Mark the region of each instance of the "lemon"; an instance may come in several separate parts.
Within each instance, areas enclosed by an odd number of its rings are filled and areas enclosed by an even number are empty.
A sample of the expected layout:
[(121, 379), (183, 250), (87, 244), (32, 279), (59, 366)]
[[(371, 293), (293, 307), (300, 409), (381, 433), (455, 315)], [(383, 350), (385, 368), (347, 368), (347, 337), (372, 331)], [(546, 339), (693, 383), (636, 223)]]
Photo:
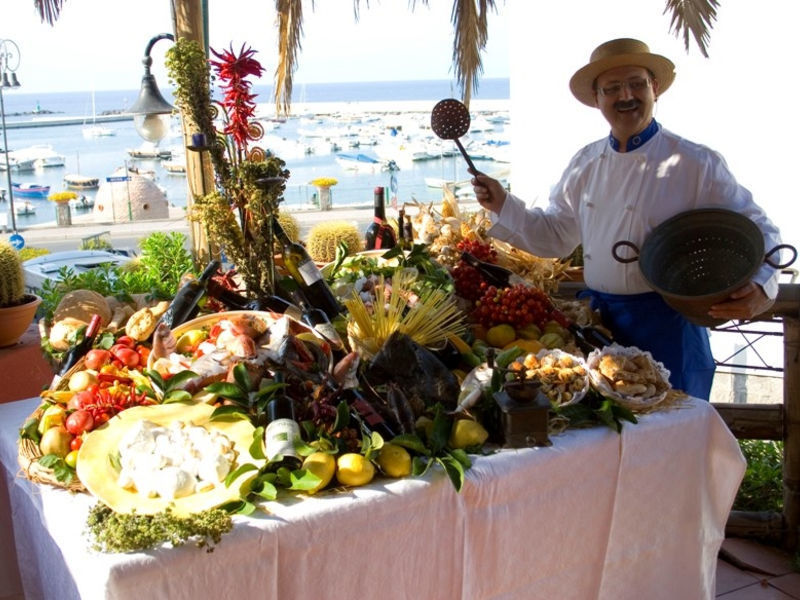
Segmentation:
[(363, 455), (356, 453), (347, 453), (338, 457), (337, 462), (336, 478), (342, 485), (357, 486), (365, 485), (370, 482), (373, 478), (375, 474), (375, 468), (371, 462)]
[(487, 439), (489, 434), (483, 426), (478, 422), (467, 419), (458, 419), (453, 424), (449, 441), (450, 447), (454, 449), (461, 449), (473, 446), (481, 446)]
[(377, 462), (383, 473), (391, 477), (399, 478), (408, 476), (411, 472), (411, 457), (407, 450), (403, 447), (392, 443), (385, 443), (381, 449)]
[(497, 348), (502, 348), (511, 342), (516, 338), (516, 331), (510, 324), (501, 324), (493, 327), (487, 331), (486, 338), (487, 343)]
[(314, 488), (306, 491), (309, 494), (314, 494), (321, 489), (328, 485), (333, 477), (336, 467), (336, 460), (331, 454), (324, 452), (315, 452), (305, 458), (302, 467), (321, 479), (320, 483)]
[(194, 329), (188, 331), (180, 336), (176, 344), (178, 353), (187, 353), (192, 351), (200, 342), (206, 338), (206, 332), (200, 329)]
[(545, 348), (544, 344), (537, 340), (531, 339), (518, 339), (513, 341), (504, 348), (504, 350), (509, 349), (513, 347), (517, 347), (523, 350), (527, 353), (536, 353)]
[(534, 323), (530, 323), (521, 329), (517, 332), (519, 337), (524, 339), (531, 340), (535, 340), (541, 337), (542, 333), (541, 329)]

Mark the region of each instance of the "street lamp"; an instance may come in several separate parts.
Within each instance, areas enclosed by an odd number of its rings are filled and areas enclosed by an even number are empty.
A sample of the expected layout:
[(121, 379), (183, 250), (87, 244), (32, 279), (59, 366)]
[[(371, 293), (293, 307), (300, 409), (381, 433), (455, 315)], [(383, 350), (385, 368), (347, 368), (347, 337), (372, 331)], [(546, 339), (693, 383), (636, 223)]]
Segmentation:
[(141, 84), (140, 93), (135, 103), (128, 111), (134, 115), (134, 124), (140, 136), (150, 142), (157, 143), (166, 136), (169, 130), (170, 117), (174, 109), (163, 97), (158, 88), (155, 78), (150, 71), (152, 60), (150, 53), (155, 43), (162, 39), (168, 39), (174, 41), (174, 35), (167, 33), (163, 33), (154, 37), (148, 42), (143, 60), (145, 71)]
[[(0, 39), (0, 73), (2, 76), (2, 84), (0, 84), (0, 117), (2, 121), (3, 139), (7, 180), (9, 204), (9, 210), (11, 218), (12, 230), (16, 233), (16, 223), (13, 196), (13, 190), (11, 176), (11, 169), (7, 139), (3, 93), (4, 88), (21, 87), (15, 72), (19, 65), (20, 59), (20, 53), (17, 44), (11, 40), (7, 39)], [(11, 77), (9, 82), (9, 72)]]

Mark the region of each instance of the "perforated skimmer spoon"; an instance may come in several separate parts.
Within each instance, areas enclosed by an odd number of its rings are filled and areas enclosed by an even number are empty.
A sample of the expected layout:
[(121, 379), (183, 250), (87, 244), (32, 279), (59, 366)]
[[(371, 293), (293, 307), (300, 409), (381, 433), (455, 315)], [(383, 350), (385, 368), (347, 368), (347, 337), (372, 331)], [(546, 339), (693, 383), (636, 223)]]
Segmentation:
[(471, 170), (475, 175), (480, 173), (475, 167), (470, 157), (461, 143), (459, 138), (468, 132), (471, 121), (468, 109), (462, 102), (452, 98), (439, 101), (431, 111), (431, 128), (439, 138), (454, 141)]

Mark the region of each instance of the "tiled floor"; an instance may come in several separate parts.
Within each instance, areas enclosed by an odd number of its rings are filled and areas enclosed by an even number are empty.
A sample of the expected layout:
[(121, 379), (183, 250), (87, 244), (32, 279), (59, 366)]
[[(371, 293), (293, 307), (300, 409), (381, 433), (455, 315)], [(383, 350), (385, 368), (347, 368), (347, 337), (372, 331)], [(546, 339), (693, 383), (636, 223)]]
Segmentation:
[(792, 556), (776, 548), (759, 544), (751, 540), (729, 538), (724, 541), (718, 562), (717, 573), (716, 598), (724, 600), (783, 600), (800, 599), (800, 573), (793, 568)]

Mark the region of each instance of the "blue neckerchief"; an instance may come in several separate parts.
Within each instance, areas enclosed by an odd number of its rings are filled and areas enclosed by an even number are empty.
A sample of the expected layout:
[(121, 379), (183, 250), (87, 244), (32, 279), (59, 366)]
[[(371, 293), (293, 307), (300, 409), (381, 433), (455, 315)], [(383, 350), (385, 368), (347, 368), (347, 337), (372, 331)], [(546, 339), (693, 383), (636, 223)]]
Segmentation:
[[(641, 146), (654, 136), (660, 128), (660, 126), (655, 119), (652, 119), (649, 125), (640, 133), (629, 138), (626, 147), (626, 152), (631, 151)], [(620, 152), (620, 143), (610, 132), (609, 137), (609, 143), (613, 150)]]

